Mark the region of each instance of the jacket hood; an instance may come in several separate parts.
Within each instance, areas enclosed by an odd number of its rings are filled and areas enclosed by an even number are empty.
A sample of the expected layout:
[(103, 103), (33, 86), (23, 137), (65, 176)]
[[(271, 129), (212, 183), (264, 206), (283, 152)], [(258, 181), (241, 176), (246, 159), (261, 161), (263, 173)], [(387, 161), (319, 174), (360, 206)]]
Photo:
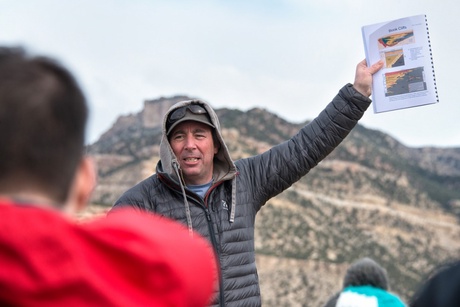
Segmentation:
[[(191, 239), (182, 225), (154, 215), (141, 213), (130, 208), (117, 210), (108, 216), (76, 222), (64, 216), (59, 212), (50, 208), (48, 204), (18, 204), (8, 199), (0, 199), (0, 262), (2, 266), (0, 270), (0, 306), (52, 307), (67, 306), (178, 306), (187, 307), (206, 306), (212, 297), (216, 279), (216, 264), (211, 246), (204, 239), (197, 237)], [(146, 231), (153, 226), (156, 231)]]
[(176, 109), (193, 104), (199, 104), (205, 108), (210, 117), (211, 122), (215, 126), (214, 131), (219, 144), (219, 149), (214, 158), (213, 179), (213, 183), (233, 179), (236, 174), (236, 168), (233, 161), (230, 156), (228, 149), (222, 137), (220, 124), (217, 115), (211, 106), (206, 101), (194, 99), (196, 100), (188, 100), (179, 102), (170, 107), (163, 119), (162, 128), (162, 135), (160, 147), (160, 162), (157, 171), (167, 175), (179, 182), (183, 182), (183, 178), (178, 178), (175, 168), (176, 167), (180, 169), (180, 166), (168, 140), (167, 133), (167, 120), (170, 114)]
[(186, 196), (185, 183), (180, 171), (180, 165), (172, 149), (167, 136), (167, 120), (170, 114), (176, 109), (193, 104), (199, 104), (205, 108), (210, 117), (211, 122), (214, 127), (215, 135), (219, 144), (219, 151), (214, 155), (213, 174), (212, 184), (227, 180), (232, 180), (232, 200), (229, 220), (232, 224), (234, 222), (236, 206), (236, 176), (237, 172), (236, 167), (230, 156), (228, 149), (222, 137), (220, 124), (217, 115), (210, 105), (206, 102), (201, 100), (189, 100), (179, 102), (172, 106), (168, 111), (164, 117), (162, 127), (162, 137), (160, 147), (160, 160), (157, 166), (157, 172), (167, 176), (177, 182), (181, 188), (186, 214), (189, 233), (193, 236), (193, 228), (190, 210), (190, 206)]

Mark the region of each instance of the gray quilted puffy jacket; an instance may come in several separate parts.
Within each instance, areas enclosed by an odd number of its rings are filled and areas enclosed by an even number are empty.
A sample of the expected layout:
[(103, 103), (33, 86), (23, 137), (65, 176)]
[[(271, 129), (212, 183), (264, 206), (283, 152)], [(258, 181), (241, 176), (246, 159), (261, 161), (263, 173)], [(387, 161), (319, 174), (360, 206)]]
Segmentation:
[[(185, 187), (179, 179), (178, 163), (166, 136), (166, 115), (163, 124), (163, 135), (160, 147), (160, 160), (156, 168), (156, 173), (125, 192), (115, 203), (113, 207), (129, 206), (157, 213), (179, 221), (188, 227), (189, 231), (200, 233), (212, 243), (218, 259), (220, 270), (218, 287), (212, 305), (217, 306), (261, 306), (261, 300), (258, 275), (256, 267), (254, 245), (254, 231), (256, 214), (267, 201), (289, 187), (305, 175), (334, 149), (348, 134), (365, 112), (371, 101), (356, 91), (351, 84), (347, 84), (319, 115), (290, 139), (274, 147), (262, 154), (233, 162), (221, 134), (220, 124), (214, 111), (205, 101), (200, 101), (206, 108), (216, 128), (216, 134), (221, 146), (214, 160), (213, 184), (203, 199)], [(192, 101), (182, 101), (169, 108), (168, 114), (179, 107), (190, 104)]]

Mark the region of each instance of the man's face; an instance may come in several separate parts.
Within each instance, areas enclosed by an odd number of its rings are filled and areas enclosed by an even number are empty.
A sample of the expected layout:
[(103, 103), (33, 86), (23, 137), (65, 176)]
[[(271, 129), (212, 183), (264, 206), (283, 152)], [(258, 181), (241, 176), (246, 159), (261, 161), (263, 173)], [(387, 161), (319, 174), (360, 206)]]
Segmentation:
[(169, 136), (170, 143), (174, 153), (179, 161), (184, 177), (186, 184), (197, 185), (205, 184), (211, 181), (213, 170), (213, 159), (218, 150), (213, 141), (212, 132), (212, 128), (205, 124), (194, 121), (184, 121), (176, 126), (172, 131)]

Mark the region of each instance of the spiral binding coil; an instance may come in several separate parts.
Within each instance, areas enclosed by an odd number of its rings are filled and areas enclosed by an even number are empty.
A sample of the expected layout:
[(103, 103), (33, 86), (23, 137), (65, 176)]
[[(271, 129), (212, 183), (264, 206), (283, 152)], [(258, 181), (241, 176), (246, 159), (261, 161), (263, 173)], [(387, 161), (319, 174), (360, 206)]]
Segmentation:
[(432, 53), (430, 37), (429, 31), (428, 24), (427, 16), (425, 14), (425, 20), (426, 28), (428, 43), (430, 58), (432, 70), (433, 80), (435, 93), (437, 102), (439, 102), (436, 80), (435, 74), (434, 65)]

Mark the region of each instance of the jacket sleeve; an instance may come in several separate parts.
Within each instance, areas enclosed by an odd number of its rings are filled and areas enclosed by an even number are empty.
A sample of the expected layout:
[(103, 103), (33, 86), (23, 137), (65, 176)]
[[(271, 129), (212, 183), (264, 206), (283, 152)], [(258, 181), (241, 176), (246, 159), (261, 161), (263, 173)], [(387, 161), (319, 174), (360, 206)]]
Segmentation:
[(263, 154), (239, 161), (237, 165), (242, 181), (248, 183), (253, 189), (252, 194), (256, 203), (262, 205), (269, 199), (285, 190), (307, 173), (339, 145), (354, 127), (371, 103), (370, 99), (357, 92), (351, 84), (346, 84), (335, 97), (315, 119), (305, 126), (291, 139), (272, 148)]
[(153, 176), (150, 177), (140, 182), (123, 193), (115, 202), (109, 213), (111, 213), (116, 210), (128, 207), (142, 211), (154, 211), (153, 205), (149, 197), (149, 189), (154, 183)]

